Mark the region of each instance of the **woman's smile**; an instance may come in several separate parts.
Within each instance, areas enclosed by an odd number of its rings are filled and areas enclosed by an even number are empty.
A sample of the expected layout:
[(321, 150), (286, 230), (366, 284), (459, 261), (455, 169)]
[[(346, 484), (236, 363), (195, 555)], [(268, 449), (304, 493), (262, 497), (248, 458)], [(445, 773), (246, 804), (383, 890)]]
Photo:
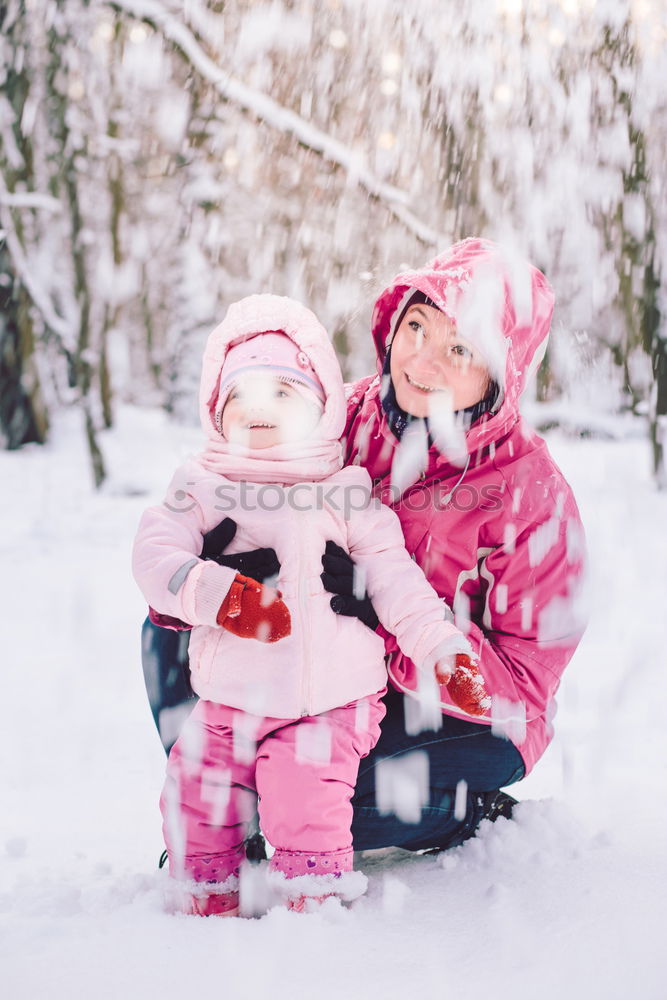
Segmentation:
[(407, 381), (411, 388), (414, 388), (422, 392), (431, 393), (440, 391), (444, 391), (445, 387), (439, 386), (431, 386), (423, 383), (410, 376), (406, 371), (405, 376)]

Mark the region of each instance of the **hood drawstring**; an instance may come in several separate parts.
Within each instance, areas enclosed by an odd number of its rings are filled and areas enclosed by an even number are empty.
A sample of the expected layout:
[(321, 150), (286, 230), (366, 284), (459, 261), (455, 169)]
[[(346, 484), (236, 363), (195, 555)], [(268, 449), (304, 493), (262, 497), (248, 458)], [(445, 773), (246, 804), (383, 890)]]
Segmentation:
[(439, 504), (443, 506), (450, 502), (456, 491), (463, 481), (470, 465), (471, 455), (468, 454), (465, 465), (459, 478), (453, 488), (444, 497), (439, 500)]

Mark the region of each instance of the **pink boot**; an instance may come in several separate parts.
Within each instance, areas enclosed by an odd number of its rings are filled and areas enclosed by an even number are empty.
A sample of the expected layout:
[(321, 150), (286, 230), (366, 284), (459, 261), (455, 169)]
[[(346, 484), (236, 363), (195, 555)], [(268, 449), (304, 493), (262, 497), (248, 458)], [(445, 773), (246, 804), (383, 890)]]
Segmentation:
[(296, 897), (287, 898), (286, 905), (288, 910), (299, 913), (304, 913), (315, 912), (327, 898), (333, 898), (336, 894), (332, 893), (328, 893), (320, 896), (310, 896), (302, 894)]
[(351, 847), (329, 852), (312, 852), (293, 851), (277, 848), (269, 864), (269, 882), (275, 901), (281, 903), (290, 911), (300, 913), (316, 912), (326, 899), (333, 897), (340, 899), (342, 903), (352, 902), (366, 891), (367, 879), (363, 874), (352, 870), (353, 852)]
[(181, 912), (188, 915), (206, 916), (239, 916), (239, 891), (233, 891), (225, 893), (207, 893), (200, 895), (193, 894), (184, 897)]
[(166, 908), (170, 913), (203, 916), (239, 916), (239, 870), (242, 856), (240, 845), (230, 850), (208, 857), (197, 856), (181, 858), (175, 862), (173, 855), (169, 854), (170, 876), (165, 891)]

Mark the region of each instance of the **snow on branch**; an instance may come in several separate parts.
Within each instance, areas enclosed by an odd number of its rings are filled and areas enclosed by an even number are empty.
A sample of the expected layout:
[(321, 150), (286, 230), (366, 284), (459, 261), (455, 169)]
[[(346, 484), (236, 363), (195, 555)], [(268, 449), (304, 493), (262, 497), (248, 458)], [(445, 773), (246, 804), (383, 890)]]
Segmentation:
[[(41, 314), (45, 324), (58, 339), (65, 352), (71, 352), (74, 348), (73, 330), (68, 322), (56, 313), (48, 294), (40, 285), (34, 275), (34, 269), (30, 267), (21, 242), (14, 228), (10, 207), (16, 207), (15, 197), (7, 191), (1, 173), (0, 176), (0, 238), (5, 240), (12, 262), (23, 285), (35, 306)], [(56, 200), (39, 196), (48, 203)], [(40, 207), (48, 207), (53, 211), (53, 207), (41, 205)]]
[(58, 200), (50, 196), (34, 192), (29, 192), (13, 194), (3, 190), (0, 194), (0, 203), (15, 208), (21, 208), (42, 209), (57, 214), (62, 211), (62, 205)]
[(429, 245), (439, 245), (443, 240), (443, 236), (419, 220), (407, 207), (409, 196), (405, 191), (383, 182), (367, 167), (364, 157), (327, 133), (315, 127), (293, 111), (280, 105), (265, 93), (249, 87), (222, 70), (202, 49), (190, 30), (154, 0), (105, 0), (111, 7), (148, 23), (179, 48), (198, 72), (215, 87), (223, 99), (236, 105), (278, 131), (294, 136), (300, 144), (347, 171), (350, 180), (364, 188), (373, 199), (383, 202), (393, 215), (421, 241)]

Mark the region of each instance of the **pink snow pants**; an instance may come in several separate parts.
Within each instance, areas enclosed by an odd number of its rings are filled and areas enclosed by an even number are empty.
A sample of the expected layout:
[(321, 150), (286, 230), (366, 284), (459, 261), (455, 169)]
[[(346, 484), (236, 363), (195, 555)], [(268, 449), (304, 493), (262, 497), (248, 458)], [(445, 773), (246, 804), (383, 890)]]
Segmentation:
[(360, 760), (367, 755), (378, 740), (385, 710), (382, 692), (316, 716), (292, 720), (255, 716), (243, 711), (202, 700), (194, 708), (168, 758), (167, 775), (160, 802), (171, 875), (176, 878), (220, 883), (237, 874), (244, 856), (243, 841), (258, 810), (261, 827), (275, 851), (269, 867), (289, 878), (305, 874), (341, 873), (352, 869), (351, 803)]

